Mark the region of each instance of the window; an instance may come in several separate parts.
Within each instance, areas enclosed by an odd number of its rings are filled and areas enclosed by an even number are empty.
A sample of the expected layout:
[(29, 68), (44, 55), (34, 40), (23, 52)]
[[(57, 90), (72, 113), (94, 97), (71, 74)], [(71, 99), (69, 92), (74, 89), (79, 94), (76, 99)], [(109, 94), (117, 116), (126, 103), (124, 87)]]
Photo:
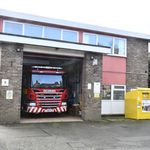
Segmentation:
[(105, 100), (124, 100), (125, 90), (126, 92), (125, 85), (103, 85), (103, 89), (101, 90), (103, 90), (102, 99)]
[(35, 25), (29, 24), (25, 24), (24, 31), (24, 35), (30, 36), (33, 37), (42, 37), (42, 28), (43, 30), (42, 26)]
[(50, 39), (61, 40), (61, 29), (54, 28), (46, 27), (44, 29), (44, 37)]
[(67, 30), (59, 28), (50, 27), (37, 25), (25, 23), (22, 23), (10, 21), (5, 20), (7, 21), (4, 21), (3, 32), (5, 33), (9, 33), (13, 34), (22, 35), (33, 37), (48, 38), (46, 39), (62, 40), (72, 42), (78, 42), (79, 36), (78, 31), (71, 30)]
[(77, 42), (77, 36), (78, 38), (77, 33), (78, 32), (66, 30), (63, 30), (63, 35), (62, 40), (67, 41), (73, 42)]
[(110, 100), (111, 98), (111, 85), (104, 85), (102, 86), (103, 90), (102, 88), (103, 94), (102, 95), (102, 99)]
[(63, 84), (62, 75), (58, 75), (42, 74), (33, 74), (32, 76), (32, 80), (31, 87), (36, 88), (62, 88), (63, 86)]
[(112, 85), (112, 99), (115, 100), (124, 100), (125, 88), (125, 86), (119, 85)]
[(83, 38), (83, 43), (96, 45), (97, 43), (96, 44), (97, 39), (97, 35), (88, 33), (84, 33)]
[(120, 38), (114, 38), (114, 54), (125, 55), (125, 40)]
[(9, 22), (5, 21), (4, 24), (4, 32), (7, 33), (15, 34), (22, 35), (23, 29), (23, 24), (18, 23), (14, 22)]
[(94, 45), (104, 46), (109, 47), (111, 47), (111, 51), (112, 49), (111, 53), (112, 55), (121, 56), (126, 56), (126, 39), (122, 38), (114, 37), (113, 36), (101, 35), (89, 33), (84, 33), (83, 36), (83, 43)]
[(98, 45), (103, 46), (111, 47), (112, 49), (113, 43), (113, 37), (109, 36), (105, 36), (101, 35), (98, 37)]

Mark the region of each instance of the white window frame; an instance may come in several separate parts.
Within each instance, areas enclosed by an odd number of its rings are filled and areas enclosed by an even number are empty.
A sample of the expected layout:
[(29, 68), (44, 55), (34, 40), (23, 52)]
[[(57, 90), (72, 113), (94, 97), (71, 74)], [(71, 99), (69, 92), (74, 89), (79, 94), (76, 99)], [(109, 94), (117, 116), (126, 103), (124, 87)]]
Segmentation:
[[(44, 30), (43, 28), (44, 31), (43, 30), (44, 34), (43, 32), (43, 38), (46, 38), (44, 33), (45, 33), (45, 28), (48, 28), (54, 29), (58, 30), (56, 29), (60, 30), (60, 39), (57, 40), (62, 40), (62, 29), (61, 28), (51, 27), (47, 26), (43, 26)], [(53, 40), (55, 40), (54, 38)]]
[[(77, 31), (65, 29), (62, 29), (61, 33), (62, 31), (61, 40), (65, 41), (64, 40), (63, 38), (64, 32), (64, 31), (73, 32), (73, 33), (77, 33), (76, 43), (77, 42), (79, 42), (79, 32)], [(70, 42), (69, 40), (68, 42)]]
[[(42, 38), (46, 38), (44, 36), (45, 27), (47, 27), (49, 26), (35, 25), (37, 24), (27, 23), (23, 23), (15, 21), (8, 20), (4, 20), (2, 32), (5, 33), (5, 23), (8, 22), (12, 23), (21, 24), (22, 26), (22, 33), (20, 35), (26, 36), (25, 33), (25, 25), (28, 24), (30, 25), (42, 27), (42, 33), (40, 37)], [(75, 43), (79, 43), (79, 31), (65, 29), (53, 27), (49, 27), (50, 28), (52, 28), (57, 29), (61, 31), (61, 35), (60, 40), (64, 41), (63, 38), (63, 31), (66, 31), (73, 32), (77, 34), (77, 37)], [(69, 40), (68, 42), (70, 42)]]
[[(41, 27), (42, 28), (41, 36), (31, 36), (31, 37), (42, 38), (42, 35), (43, 35), (43, 26), (40, 25), (32, 24), (32, 23), (24, 23), (24, 36), (28, 36), (28, 35), (25, 35), (25, 25), (37, 26), (37, 27)], [(30, 37), (30, 36), (29, 36)]]
[[(116, 56), (120, 57), (118, 56), (123, 57), (127, 57), (127, 39), (126, 38), (114, 37), (113, 36), (113, 41), (112, 54), (107, 54), (109, 55)], [(125, 41), (125, 54), (123, 55), (118, 54), (114, 54), (114, 51), (115, 39), (120, 39)]]
[[(83, 34), (83, 43), (86, 44), (87, 44), (84, 40), (84, 35), (87, 35), (85, 34), (89, 35), (92, 34), (90, 35), (95, 35), (96, 37), (96, 44), (94, 45), (98, 45), (98, 40), (99, 36), (102, 36), (111, 37), (113, 41), (112, 46), (112, 53), (110, 54), (106, 54), (108, 55), (120, 57), (127, 57), (127, 39), (125, 38), (117, 37), (106, 35), (101, 34), (97, 34), (85, 32)], [(125, 44), (125, 51), (124, 55), (116, 54), (114, 54), (114, 49), (115, 39), (119, 39), (124, 40)]]
[[(104, 101), (125, 101), (123, 100), (115, 100), (114, 97), (114, 93), (112, 92), (117, 91), (124, 91), (125, 94), (126, 90), (126, 85), (114, 84), (110, 85), (109, 85), (111, 89), (111, 98), (109, 99), (101, 99)], [(115, 86), (123, 86), (125, 88), (123, 89), (115, 89)]]
[[(112, 52), (111, 54), (107, 54), (107, 55), (121, 57), (127, 57), (127, 39), (126, 38), (122, 38), (118, 37), (108, 36), (106, 35), (108, 37), (112, 37), (113, 39)], [(116, 39), (120, 39), (125, 41), (125, 46), (124, 44), (125, 48), (125, 52), (124, 55), (116, 54), (114, 54), (115, 38)], [(105, 36), (105, 35), (101, 35), (104, 36)]]
[[(22, 34), (20, 35), (23, 35), (24, 25), (24, 23), (14, 21), (8, 20), (4, 20), (3, 23), (3, 27), (2, 32), (5, 33), (5, 24), (6, 22), (11, 23), (21, 24), (22, 26)], [(10, 32), (10, 34), (11, 34), (11, 33)]]
[(45, 30), (44, 26), (42, 26), (42, 38), (44, 38), (44, 34)]
[[(98, 34), (98, 39), (100, 36), (111, 37), (112, 39), (112, 46), (111, 50), (112, 54), (109, 55), (113, 55), (114, 51), (113, 48), (114, 50), (114, 37), (113, 36), (105, 35), (100, 34), (99, 36)], [(98, 43), (97, 44), (98, 46)], [(99, 46), (100, 46), (100, 45), (99, 44)]]
[(25, 24), (23, 22), (23, 31), (22, 35), (24, 35), (25, 31)]
[[(114, 91), (124, 91), (125, 94), (126, 90), (126, 85), (120, 85), (114, 84), (116, 85), (111, 85), (111, 101), (115, 101), (114, 96)], [(123, 86), (125, 88), (123, 89), (115, 89), (115, 86)], [(118, 101), (124, 101), (122, 100), (115, 100)]]
[(60, 40), (64, 41), (63, 40), (63, 29), (61, 29), (61, 36)]
[[(83, 34), (83, 42), (84, 44), (88, 44), (90, 43), (86, 43), (84, 40), (84, 35), (92, 35), (96, 36), (96, 44), (95, 45), (99, 44), (98, 43), (98, 34), (91, 33), (85, 32)], [(91, 45), (92, 45), (92, 44), (91, 43)]]

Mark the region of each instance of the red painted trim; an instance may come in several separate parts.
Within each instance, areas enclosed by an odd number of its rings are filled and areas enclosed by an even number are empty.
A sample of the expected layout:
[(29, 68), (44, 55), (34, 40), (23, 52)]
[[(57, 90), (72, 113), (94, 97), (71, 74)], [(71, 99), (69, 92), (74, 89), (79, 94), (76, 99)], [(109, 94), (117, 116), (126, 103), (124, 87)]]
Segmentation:
[(126, 58), (120, 57), (104, 56), (103, 57), (103, 61), (102, 72), (103, 70), (102, 75), (102, 83), (107, 85), (116, 84), (126, 84)]
[(0, 18), (0, 32), (2, 32), (3, 28), (3, 20), (4, 19)]
[(83, 43), (83, 31), (80, 31), (79, 34), (79, 43)]

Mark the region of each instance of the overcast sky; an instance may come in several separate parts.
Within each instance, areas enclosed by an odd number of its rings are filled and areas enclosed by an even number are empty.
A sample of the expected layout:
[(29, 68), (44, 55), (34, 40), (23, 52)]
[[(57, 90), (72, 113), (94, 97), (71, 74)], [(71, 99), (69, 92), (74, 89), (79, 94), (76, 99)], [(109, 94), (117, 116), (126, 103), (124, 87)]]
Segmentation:
[(150, 34), (150, 0), (0, 0), (0, 8), (10, 10), (38, 15), (48, 17), (59, 19), (63, 19), (73, 21), (81, 22), (96, 25), (126, 30)]

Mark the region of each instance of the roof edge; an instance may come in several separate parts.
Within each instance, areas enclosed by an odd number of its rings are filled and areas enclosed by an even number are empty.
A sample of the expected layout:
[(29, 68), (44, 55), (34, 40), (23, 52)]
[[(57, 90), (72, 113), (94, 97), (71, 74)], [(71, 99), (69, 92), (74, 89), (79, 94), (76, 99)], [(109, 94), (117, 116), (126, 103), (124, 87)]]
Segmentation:
[(135, 32), (123, 30), (111, 28), (99, 26), (98, 25), (94, 25), (82, 23), (70, 21), (59, 19), (50, 18), (46, 17), (40, 16), (24, 13), (23, 13), (12, 11), (1, 9), (0, 10), (0, 16), (14, 18), (38, 22), (51, 24), (64, 26), (69, 27), (75, 28), (88, 30), (92, 31), (101, 32), (109, 34), (124, 36), (129, 37), (133, 37), (143, 39), (150, 40), (150, 35), (142, 33)]

